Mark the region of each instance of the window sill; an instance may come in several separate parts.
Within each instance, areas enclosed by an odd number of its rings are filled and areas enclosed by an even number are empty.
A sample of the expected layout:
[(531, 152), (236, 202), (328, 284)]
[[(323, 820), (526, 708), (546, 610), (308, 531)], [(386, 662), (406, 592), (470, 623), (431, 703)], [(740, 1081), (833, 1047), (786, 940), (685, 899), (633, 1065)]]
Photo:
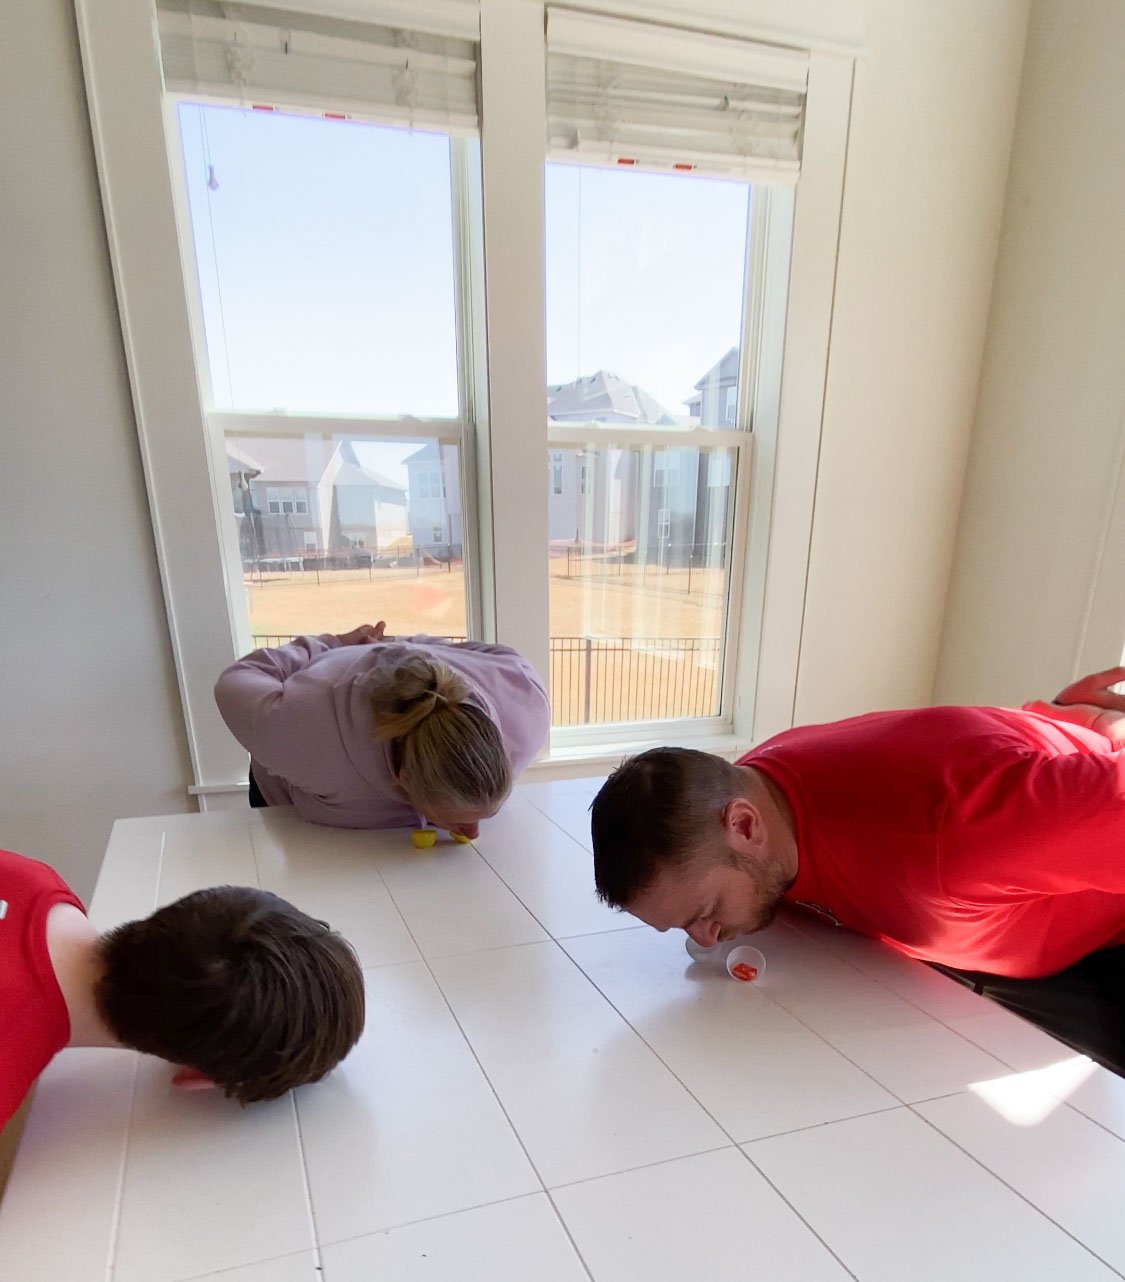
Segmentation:
[(651, 748), (671, 745), (686, 746), (733, 760), (751, 747), (750, 741), (729, 733), (686, 739), (679, 743), (665, 735), (643, 736), (608, 743), (553, 746), (540, 758), (527, 767), (521, 779), (530, 783), (605, 774), (620, 765), (624, 759)]

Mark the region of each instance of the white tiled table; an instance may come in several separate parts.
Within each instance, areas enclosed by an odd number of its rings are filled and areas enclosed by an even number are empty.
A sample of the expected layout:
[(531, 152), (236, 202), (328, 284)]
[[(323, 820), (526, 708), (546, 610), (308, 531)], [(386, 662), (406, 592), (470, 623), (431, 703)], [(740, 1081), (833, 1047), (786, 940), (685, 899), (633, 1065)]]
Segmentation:
[(173, 1092), (167, 1065), (126, 1052), (65, 1052), (42, 1078), (0, 1217), (0, 1276), (7, 1282), (415, 1282), (655, 1282), (700, 1277), (802, 1282), (853, 1277), (868, 1282), (1082, 1282), (1125, 1273), (1125, 1083), (959, 986), (874, 944), (794, 917), (761, 936), (768, 970), (753, 987), (688, 962), (679, 933), (661, 936), (601, 907), (592, 896), (586, 816), (595, 781), (524, 785), (474, 846), (414, 851), (406, 833), (360, 834), (305, 827), (280, 810), (121, 821), (115, 828), (91, 913), (104, 928), (206, 884), (230, 882), (267, 886), (344, 931), (358, 948), (369, 986), (368, 1028), (359, 1047), (327, 1081), (245, 1111), (215, 1094)]

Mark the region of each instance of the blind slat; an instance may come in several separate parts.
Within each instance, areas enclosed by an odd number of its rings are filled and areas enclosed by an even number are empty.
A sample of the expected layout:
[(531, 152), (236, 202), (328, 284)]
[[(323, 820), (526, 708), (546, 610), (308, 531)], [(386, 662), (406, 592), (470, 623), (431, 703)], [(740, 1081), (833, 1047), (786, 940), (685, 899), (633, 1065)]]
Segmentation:
[(807, 54), (644, 23), (552, 8), (548, 9), (548, 136), (553, 157), (564, 159), (598, 159), (641, 167), (684, 169), (733, 177), (794, 180), (798, 174), (808, 68)]
[(325, 17), (321, 14), (288, 12), (245, 5), (214, 4), (209, 0), (166, 0), (157, 9), (165, 84), (170, 91), (220, 100), (370, 117), (473, 133), (478, 127), (477, 92), (477, 45), (471, 40)]

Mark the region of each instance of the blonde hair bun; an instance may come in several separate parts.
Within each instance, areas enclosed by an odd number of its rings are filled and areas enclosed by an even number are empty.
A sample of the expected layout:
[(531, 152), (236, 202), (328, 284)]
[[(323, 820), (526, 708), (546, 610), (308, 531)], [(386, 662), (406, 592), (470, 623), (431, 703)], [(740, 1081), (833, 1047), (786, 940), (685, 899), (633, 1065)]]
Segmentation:
[(512, 783), (511, 766), (500, 730), (485, 710), (468, 701), (471, 687), (449, 664), (424, 654), (412, 654), (404, 658), (394, 669), (373, 674), (369, 687), (375, 740), (394, 741), (397, 780), (421, 815), (469, 820), (495, 811), (510, 793)]

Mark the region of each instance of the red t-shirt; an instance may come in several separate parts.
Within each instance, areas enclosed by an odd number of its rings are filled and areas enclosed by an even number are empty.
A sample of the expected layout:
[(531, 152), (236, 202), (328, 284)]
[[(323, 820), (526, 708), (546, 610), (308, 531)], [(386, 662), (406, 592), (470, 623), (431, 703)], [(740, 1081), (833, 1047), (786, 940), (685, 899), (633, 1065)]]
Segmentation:
[(55, 871), (45, 864), (0, 850), (0, 1027), (3, 1031), (0, 1046), (0, 1127), (15, 1112), (33, 1081), (71, 1037), (68, 1012), (49, 957), (46, 935), (46, 919), (51, 908), (58, 903), (72, 904), (84, 911), (82, 903)]
[(1101, 947), (1125, 941), (1125, 754), (1099, 733), (1027, 710), (949, 707), (872, 714), (838, 723), (786, 730), (740, 759), (767, 775), (786, 796), (795, 818), (799, 874), (786, 899), (920, 958), (959, 968), (1020, 977), (1051, 975)]

